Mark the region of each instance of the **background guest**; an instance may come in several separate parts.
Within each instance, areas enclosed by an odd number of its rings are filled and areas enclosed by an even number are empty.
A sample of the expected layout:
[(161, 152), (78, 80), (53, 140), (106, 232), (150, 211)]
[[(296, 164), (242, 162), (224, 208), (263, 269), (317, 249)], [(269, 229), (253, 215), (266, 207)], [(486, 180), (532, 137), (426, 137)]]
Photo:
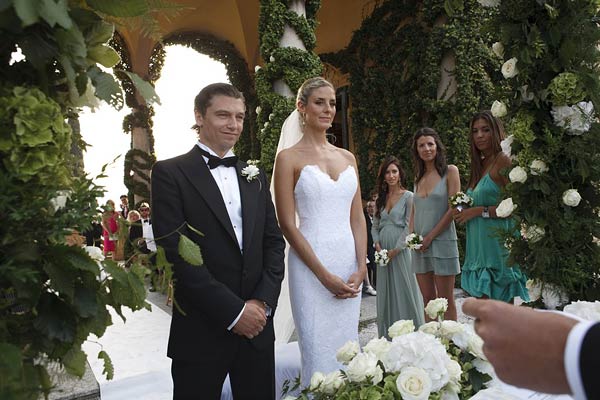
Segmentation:
[(410, 251), (406, 249), (405, 239), (408, 233), (409, 218), (413, 202), (413, 193), (405, 189), (402, 183), (404, 176), (399, 160), (393, 156), (388, 156), (380, 166), (377, 181), (378, 197), (376, 203), (376, 211), (373, 221), (372, 234), (376, 251), (387, 249), (390, 260), (388, 264), (377, 266), (378, 272), (377, 320), (379, 336), (388, 336), (388, 328), (396, 321), (402, 319), (413, 320), (415, 327), (419, 327), (424, 321), (424, 314), (423, 301), (414, 272), (411, 267), (411, 256)]
[(137, 250), (145, 254), (151, 253), (147, 248), (146, 243), (144, 239), (141, 218), (140, 212), (133, 210), (128, 212), (129, 231), (129, 241), (132, 245), (134, 251)]
[(104, 212), (102, 215), (102, 219), (101, 223), (103, 230), (102, 237), (103, 235), (103, 251), (105, 256), (112, 256), (115, 251), (117, 238), (118, 224), (117, 219), (119, 218), (119, 214), (115, 210), (115, 204), (113, 200), (108, 200), (104, 208)]
[(102, 247), (102, 240), (103, 229), (100, 221), (102, 217), (100, 214), (97, 218), (91, 221), (90, 225), (83, 233), (86, 239), (86, 245), (91, 246)]
[(458, 168), (453, 165), (447, 165), (444, 147), (436, 131), (430, 128), (425, 127), (418, 130), (413, 139), (412, 149), (415, 172), (415, 187), (414, 204), (410, 221), (410, 231), (423, 236), (422, 248), (412, 252), (412, 264), (425, 304), (439, 296), (448, 299), (448, 308), (444, 319), (456, 320), (457, 316), (453, 294), (455, 277), (460, 271), (459, 259), (456, 230), (452, 218), (452, 210), (448, 205), (448, 198), (460, 190), (460, 181)]
[[(369, 262), (367, 264), (367, 275), (365, 279), (366, 283), (370, 283), (376, 289), (376, 273), (377, 269), (375, 263), (375, 251), (373, 239), (371, 231), (372, 227), (372, 223), (376, 208), (375, 201), (370, 199), (366, 202), (365, 213), (365, 218), (367, 229), (367, 258)], [(364, 289), (364, 283), (363, 285), (363, 291)]]
[[(151, 210), (149, 204), (146, 202), (142, 202), (138, 209), (141, 216), (141, 223), (143, 237), (146, 251), (142, 251), (146, 254), (155, 253), (157, 249), (153, 232), (151, 216)], [(156, 267), (151, 267), (152, 272), (150, 278), (150, 292), (156, 291), (156, 288), (160, 286), (159, 281), (162, 271), (159, 271)], [(152, 255), (149, 260), (153, 264), (154, 255)]]
[(121, 210), (120, 213), (122, 217), (122, 218), (126, 219), (128, 218), (129, 210), (128, 199), (127, 195), (124, 194), (120, 196), (120, 202), (121, 200), (120, 206)]
[(490, 111), (483, 111), (473, 117), (470, 124), (471, 166), (471, 174), (466, 193), (473, 198), (473, 206), (460, 211), (456, 209), (452, 211), (455, 221), (462, 224), (466, 223), (466, 253), (461, 278), (461, 287), (472, 296), (497, 299), (511, 303), (516, 295), (525, 301), (529, 300), (528, 292), (525, 286), (527, 279), (518, 265), (507, 265), (509, 253), (499, 235), (502, 231), (514, 230), (514, 223), (512, 219), (499, 218), (496, 214), (497, 205), (500, 201), (502, 188), (507, 184), (507, 178), (500, 174), (502, 170), (511, 166), (511, 161), (502, 151), (500, 143), (504, 138), (504, 131), (501, 121), (493, 116)]

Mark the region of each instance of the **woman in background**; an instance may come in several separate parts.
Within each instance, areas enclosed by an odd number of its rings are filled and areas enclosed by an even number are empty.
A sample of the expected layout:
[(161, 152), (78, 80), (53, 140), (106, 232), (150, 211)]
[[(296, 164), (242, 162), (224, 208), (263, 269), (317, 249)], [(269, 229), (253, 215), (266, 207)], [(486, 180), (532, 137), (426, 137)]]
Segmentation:
[(462, 224), (466, 223), (466, 252), (461, 279), (461, 287), (472, 296), (482, 298), (490, 298), (512, 303), (515, 295), (526, 301), (530, 300), (525, 286), (527, 278), (517, 265), (507, 265), (509, 253), (498, 235), (503, 231), (510, 231), (514, 229), (513, 220), (496, 217), (496, 208), (501, 199), (501, 189), (507, 184), (507, 178), (500, 174), (502, 170), (511, 166), (511, 160), (502, 152), (500, 143), (504, 138), (504, 131), (501, 121), (492, 115), (490, 111), (483, 111), (473, 117), (470, 124), (471, 172), (467, 192), (473, 199), (473, 205), (461, 211), (455, 209), (453, 213), (455, 221)]
[(425, 304), (436, 298), (446, 298), (448, 302), (448, 307), (444, 319), (457, 320), (457, 314), (453, 295), (455, 276), (460, 270), (456, 231), (452, 217), (452, 210), (449, 206), (448, 198), (460, 190), (460, 181), (458, 167), (446, 164), (445, 149), (436, 131), (430, 128), (425, 127), (418, 130), (414, 137), (412, 146), (415, 171), (415, 184), (414, 203), (410, 221), (410, 232), (423, 236), (422, 248), (412, 253), (412, 264)]
[(384, 336), (389, 338), (388, 329), (395, 322), (401, 319), (412, 320), (417, 328), (424, 323), (423, 301), (415, 275), (412, 269), (410, 251), (406, 249), (405, 239), (408, 233), (410, 214), (413, 202), (413, 193), (407, 190), (402, 183), (405, 175), (399, 160), (393, 156), (388, 156), (380, 166), (376, 182), (378, 194), (375, 215), (373, 219), (372, 234), (375, 248), (378, 252), (386, 248), (390, 260), (388, 265), (377, 265), (378, 286), (377, 305), (377, 321), (379, 337)]
[(105, 206), (105, 210), (103, 214), (101, 223), (103, 230), (102, 237), (103, 235), (103, 251), (105, 256), (112, 256), (115, 251), (116, 247), (116, 241), (115, 235), (117, 234), (118, 228), (117, 218), (119, 217), (119, 213), (115, 211), (115, 204), (113, 200), (108, 200)]

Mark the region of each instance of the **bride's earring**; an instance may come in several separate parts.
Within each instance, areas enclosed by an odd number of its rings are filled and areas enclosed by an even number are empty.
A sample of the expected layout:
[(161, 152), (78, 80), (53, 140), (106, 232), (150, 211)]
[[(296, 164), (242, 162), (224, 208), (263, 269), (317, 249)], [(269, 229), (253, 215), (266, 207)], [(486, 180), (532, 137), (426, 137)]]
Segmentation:
[(306, 114), (302, 113), (304, 114), (301, 114), (301, 125), (302, 129), (304, 129), (306, 125)]

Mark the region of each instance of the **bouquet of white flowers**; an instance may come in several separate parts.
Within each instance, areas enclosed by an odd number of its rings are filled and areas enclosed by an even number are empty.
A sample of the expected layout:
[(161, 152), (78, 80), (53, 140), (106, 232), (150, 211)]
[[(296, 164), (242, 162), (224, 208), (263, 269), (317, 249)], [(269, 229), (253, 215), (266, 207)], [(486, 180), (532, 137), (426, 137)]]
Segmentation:
[(419, 250), (422, 246), (423, 241), (423, 237), (420, 235), (413, 233), (412, 233), (406, 236), (405, 243), (407, 247), (408, 248), (412, 250)]
[(457, 193), (449, 197), (449, 203), (451, 208), (455, 208), (460, 211), (461, 211), (465, 208), (472, 206), (473, 202), (473, 198), (461, 191), (458, 191)]
[[(317, 372), (313, 375), (309, 387), (302, 390), (298, 397), (286, 396), (285, 400), (300, 399), (328, 400), (339, 399), (450, 399), (455, 400), (468, 399), (484, 387), (492, 380), (493, 370), (482, 351), (483, 342), (475, 333), (472, 325), (462, 324), (455, 321), (443, 321), (442, 317), (447, 307), (447, 299), (436, 299), (429, 303), (427, 309), (439, 319), (421, 326), (416, 332), (412, 320), (399, 320), (389, 328), (390, 342), (385, 337), (372, 339), (361, 351), (357, 342), (348, 342), (336, 353), (337, 360), (347, 366), (345, 370), (337, 371), (327, 374)], [(296, 390), (299, 385), (299, 379), (293, 389), (286, 385), (286, 389)]]
[(387, 249), (383, 249), (375, 252), (375, 263), (380, 266), (385, 266), (388, 264), (390, 260), (388, 255), (388, 251)]

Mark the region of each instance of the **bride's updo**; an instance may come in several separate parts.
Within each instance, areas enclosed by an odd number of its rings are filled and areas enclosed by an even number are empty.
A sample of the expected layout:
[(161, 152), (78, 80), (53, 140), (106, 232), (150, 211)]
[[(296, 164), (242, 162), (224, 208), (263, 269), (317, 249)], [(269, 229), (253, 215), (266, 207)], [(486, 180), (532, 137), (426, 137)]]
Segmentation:
[(317, 77), (310, 78), (303, 82), (303, 83), (298, 90), (297, 94), (296, 103), (300, 102), (305, 105), (308, 105), (308, 100), (313, 91), (319, 88), (327, 86), (336, 92), (334, 87), (329, 81), (319, 76)]

